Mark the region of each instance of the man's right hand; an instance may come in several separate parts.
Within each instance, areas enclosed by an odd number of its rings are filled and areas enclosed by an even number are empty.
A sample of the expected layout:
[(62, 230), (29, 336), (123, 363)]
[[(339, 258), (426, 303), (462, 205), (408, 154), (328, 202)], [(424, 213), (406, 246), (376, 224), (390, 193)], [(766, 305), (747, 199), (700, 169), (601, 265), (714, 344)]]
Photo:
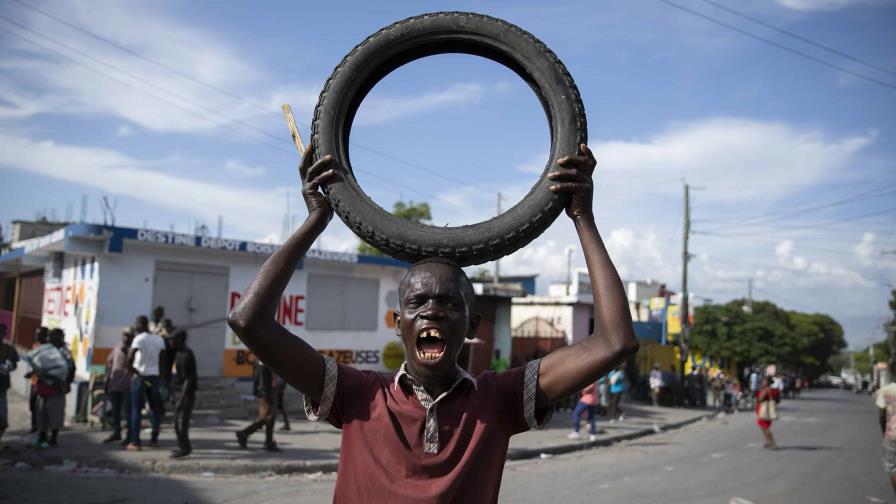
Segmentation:
[(332, 218), (333, 210), (325, 196), (320, 191), (321, 187), (341, 179), (335, 167), (331, 167), (333, 159), (331, 155), (325, 156), (316, 162), (312, 163), (313, 157), (313, 147), (309, 145), (302, 158), (300, 166), (300, 175), (302, 179), (302, 192), (310, 217), (317, 216), (323, 217), (327, 223)]

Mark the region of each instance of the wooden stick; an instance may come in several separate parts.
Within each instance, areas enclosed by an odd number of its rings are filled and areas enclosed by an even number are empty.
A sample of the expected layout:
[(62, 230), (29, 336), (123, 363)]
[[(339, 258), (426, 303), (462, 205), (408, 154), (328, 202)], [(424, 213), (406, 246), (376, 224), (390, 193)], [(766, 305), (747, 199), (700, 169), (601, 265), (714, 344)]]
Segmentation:
[(281, 106), (294, 143), (301, 156), (304, 156), (305, 151), (305, 147), (298, 130), (289, 104), (285, 104)]

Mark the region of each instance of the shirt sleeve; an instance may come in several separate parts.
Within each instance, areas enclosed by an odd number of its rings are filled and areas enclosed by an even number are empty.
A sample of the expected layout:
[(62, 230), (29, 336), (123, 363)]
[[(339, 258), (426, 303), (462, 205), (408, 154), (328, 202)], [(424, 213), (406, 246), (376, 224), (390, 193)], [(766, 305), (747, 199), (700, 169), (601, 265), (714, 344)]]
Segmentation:
[(357, 417), (369, 414), (370, 405), (375, 399), (374, 395), (382, 391), (383, 383), (380, 373), (359, 370), (351, 366), (339, 364), (331, 357), (327, 355), (322, 355), (324, 362), (324, 378), (321, 398), (319, 404), (305, 396), (304, 401), (304, 407), (307, 419), (313, 421), (325, 420), (335, 427), (341, 429), (343, 424)]
[(540, 359), (529, 362), (526, 366), (512, 369), (496, 374), (495, 379), (497, 387), (496, 392), (499, 397), (507, 397), (506, 406), (509, 410), (511, 436), (532, 429), (542, 429), (547, 425), (551, 418), (553, 411), (553, 405), (548, 406), (540, 409), (536, 409), (536, 402), (538, 386), (538, 376), (540, 363)]
[(876, 399), (875, 403), (878, 409), (886, 409), (887, 405), (886, 400), (883, 393), (883, 389), (879, 389), (876, 395)]
[(338, 369), (335, 360), (331, 357), (326, 355), (322, 355), (324, 362), (324, 378), (320, 403), (316, 403), (305, 395), (303, 400), (305, 413), (308, 420), (313, 421), (318, 421), (323, 418), (333, 423), (330, 418), (338, 380)]

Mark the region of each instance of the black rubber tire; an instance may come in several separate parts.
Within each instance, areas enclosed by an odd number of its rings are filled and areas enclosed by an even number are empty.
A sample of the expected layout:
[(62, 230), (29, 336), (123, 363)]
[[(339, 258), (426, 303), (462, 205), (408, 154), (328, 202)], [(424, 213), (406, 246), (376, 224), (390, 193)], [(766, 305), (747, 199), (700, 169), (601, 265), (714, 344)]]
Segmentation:
[[(564, 209), (569, 201), (569, 195), (551, 193), (547, 176), (561, 156), (577, 154), (579, 144), (587, 143), (586, 117), (580, 94), (570, 74), (555, 54), (533, 35), (510, 23), (493, 17), (465, 12), (440, 12), (411, 17), (388, 26), (368, 37), (345, 56), (327, 80), (314, 111), (311, 139), (316, 159), (330, 154), (344, 167), (343, 180), (323, 188), (329, 201), (343, 222), (362, 239), (388, 255), (412, 262), (431, 256), (447, 257), (463, 266), (484, 263), (514, 252), (543, 233)], [(521, 201), (499, 216), (476, 224), (453, 227), (440, 227), (414, 223), (392, 215), (372, 201), (362, 190), (352, 173), (348, 147), (351, 125), (362, 101), (376, 83), (398, 67), (422, 57), (444, 53), (464, 53), (485, 57), (505, 65), (526, 81), (538, 96), (547, 116), (551, 133), (551, 149), (548, 162), (539, 180)]]

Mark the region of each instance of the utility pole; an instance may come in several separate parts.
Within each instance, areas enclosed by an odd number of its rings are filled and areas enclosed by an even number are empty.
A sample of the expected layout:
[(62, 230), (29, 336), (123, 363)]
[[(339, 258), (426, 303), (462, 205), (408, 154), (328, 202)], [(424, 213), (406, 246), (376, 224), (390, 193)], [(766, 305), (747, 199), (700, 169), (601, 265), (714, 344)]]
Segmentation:
[(752, 286), (753, 288), (752, 278), (748, 278), (748, 289), (747, 308), (747, 312), (751, 315), (753, 312), (753, 303)]
[(572, 275), (571, 260), (572, 254), (575, 249), (571, 244), (566, 247), (567, 259), (567, 264), (566, 287), (566, 294), (567, 296), (571, 294)]
[[(495, 260), (495, 272), (493, 281), (494, 285), (499, 283), (500, 269), (500, 259)], [(501, 204), (502, 198), (501, 192), (497, 192), (496, 216), (500, 216), (502, 212), (502, 208)]]
[(690, 257), (688, 249), (688, 245), (690, 230), (690, 222), (689, 185), (684, 182), (684, 209), (682, 251), (682, 288), (680, 305), (681, 329), (680, 344), (681, 356), (681, 375), (683, 384), (685, 368), (685, 363), (687, 358), (688, 352), (687, 342), (689, 305), (688, 300), (688, 264)]

